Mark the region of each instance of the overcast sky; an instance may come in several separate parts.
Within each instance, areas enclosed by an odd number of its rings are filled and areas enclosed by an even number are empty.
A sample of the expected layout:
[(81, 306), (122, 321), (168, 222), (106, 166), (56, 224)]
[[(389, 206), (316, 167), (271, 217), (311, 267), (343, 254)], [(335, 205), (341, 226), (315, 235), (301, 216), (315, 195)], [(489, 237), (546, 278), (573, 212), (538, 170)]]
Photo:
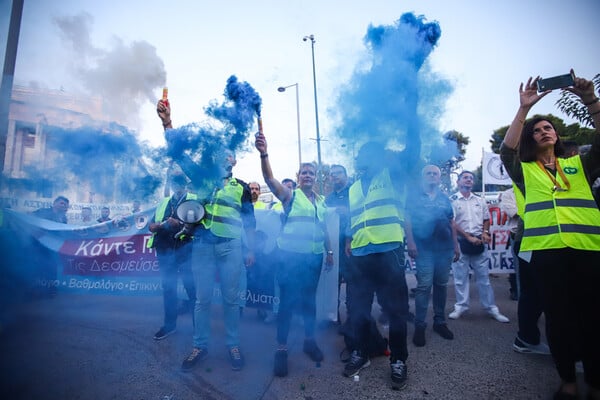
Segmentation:
[[(428, 67), (455, 87), (451, 94), (439, 93), (445, 106), (438, 120), (430, 122), (440, 131), (456, 130), (471, 138), (464, 167), (471, 170), (480, 164), (482, 147), (489, 149), (488, 140), (494, 129), (510, 124), (518, 105), (518, 85), (531, 75), (552, 76), (566, 73), (573, 67), (576, 74), (590, 79), (600, 71), (600, 53), (596, 45), (600, 3), (596, 0), (552, 0), (456, 1), (348, 0), (343, 2), (322, 0), (291, 1), (271, 0), (238, 1), (228, 0), (214, 1), (96, 0), (25, 0), (14, 84), (32, 85), (72, 92), (114, 93), (113, 118), (135, 129), (139, 137), (158, 145), (164, 145), (164, 136), (154, 108), (163, 84), (168, 85), (174, 126), (206, 120), (203, 108), (213, 99), (221, 99), (227, 79), (231, 74), (248, 83), (263, 97), (262, 114), (275, 176), (279, 178), (293, 177), (298, 159), (295, 87), (281, 94), (276, 87), (298, 83), (303, 161), (317, 160), (315, 109), (310, 41), (302, 42), (304, 36), (314, 34), (317, 90), (322, 156), (324, 163), (340, 162), (349, 166), (352, 143), (344, 143), (335, 136), (336, 95), (349, 84), (353, 72), (368, 56), (363, 40), (369, 25), (392, 25), (406, 11), (439, 23), (442, 35), (428, 60)], [(247, 181), (261, 180), (258, 156), (255, 150), (248, 154), (240, 154), (236, 175)], [(542, 100), (533, 111), (561, 116), (554, 104), (559, 95), (553, 93)], [(0, 37), (5, 39), (11, 1), (1, 0)], [(150, 86), (139, 90), (140, 96), (127, 98), (127, 93), (117, 93), (130, 83)], [(111, 65), (107, 72), (98, 61)]]

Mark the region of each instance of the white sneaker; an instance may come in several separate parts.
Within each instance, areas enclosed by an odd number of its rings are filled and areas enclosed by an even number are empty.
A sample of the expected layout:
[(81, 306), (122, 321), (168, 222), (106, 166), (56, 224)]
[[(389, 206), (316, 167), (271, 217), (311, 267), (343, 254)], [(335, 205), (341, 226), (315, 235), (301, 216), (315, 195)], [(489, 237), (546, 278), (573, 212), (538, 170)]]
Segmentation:
[(451, 312), (448, 317), (451, 319), (457, 319), (468, 310), (465, 309), (460, 307), (456, 307), (455, 306), (454, 311)]
[(490, 313), (488, 314), (497, 321), (503, 323), (507, 323), (511, 321), (507, 318), (507, 317), (502, 314), (497, 310), (496, 310), (488, 312)]

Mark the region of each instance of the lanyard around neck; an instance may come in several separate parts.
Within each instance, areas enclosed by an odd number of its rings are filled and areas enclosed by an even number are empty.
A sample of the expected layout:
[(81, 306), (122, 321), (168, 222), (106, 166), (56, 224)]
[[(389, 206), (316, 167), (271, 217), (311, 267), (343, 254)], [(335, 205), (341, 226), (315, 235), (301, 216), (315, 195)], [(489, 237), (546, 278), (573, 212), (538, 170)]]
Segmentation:
[(555, 167), (562, 180), (566, 186), (566, 188), (563, 188), (553, 175), (549, 172), (539, 160), (536, 161), (537, 165), (542, 169), (551, 180), (554, 185), (551, 191), (568, 191), (570, 188), (570, 183), (566, 177), (559, 164), (558, 159), (555, 159)]

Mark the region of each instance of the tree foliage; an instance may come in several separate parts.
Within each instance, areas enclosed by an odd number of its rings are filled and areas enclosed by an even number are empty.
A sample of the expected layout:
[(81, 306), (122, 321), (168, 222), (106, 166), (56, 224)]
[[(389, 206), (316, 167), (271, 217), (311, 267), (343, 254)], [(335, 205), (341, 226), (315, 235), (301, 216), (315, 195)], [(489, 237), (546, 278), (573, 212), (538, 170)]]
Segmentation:
[(447, 192), (451, 192), (454, 181), (452, 183), (451, 175), (457, 171), (460, 167), (460, 163), (465, 160), (466, 149), (470, 141), (470, 138), (455, 130), (447, 131), (443, 136), (443, 143), (432, 147), (430, 154), (425, 160), (425, 163), (437, 165), (440, 169), (442, 173), (442, 187)]

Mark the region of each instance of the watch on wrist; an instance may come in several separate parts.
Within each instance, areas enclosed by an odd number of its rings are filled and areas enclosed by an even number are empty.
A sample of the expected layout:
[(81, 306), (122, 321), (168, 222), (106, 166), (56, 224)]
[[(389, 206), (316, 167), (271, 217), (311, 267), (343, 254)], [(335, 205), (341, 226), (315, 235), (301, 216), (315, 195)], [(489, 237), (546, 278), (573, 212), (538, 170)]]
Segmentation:
[(332, 250), (328, 250), (327, 253), (327, 255), (333, 255), (333, 251)]

